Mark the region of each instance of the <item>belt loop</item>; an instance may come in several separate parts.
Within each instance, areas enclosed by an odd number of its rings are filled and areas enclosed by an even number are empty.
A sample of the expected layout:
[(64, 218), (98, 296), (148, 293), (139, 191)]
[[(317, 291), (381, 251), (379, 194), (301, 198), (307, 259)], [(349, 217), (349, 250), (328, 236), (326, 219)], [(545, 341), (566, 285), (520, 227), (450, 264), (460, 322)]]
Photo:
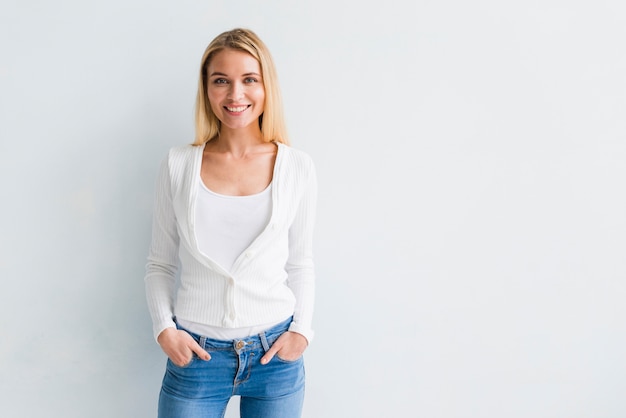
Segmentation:
[(203, 350), (204, 348), (205, 350), (206, 337), (202, 336), (200, 336), (199, 340), (199, 344)]
[(263, 347), (266, 352), (269, 351), (270, 348), (266, 337), (265, 331), (264, 331), (259, 334), (261, 341)]

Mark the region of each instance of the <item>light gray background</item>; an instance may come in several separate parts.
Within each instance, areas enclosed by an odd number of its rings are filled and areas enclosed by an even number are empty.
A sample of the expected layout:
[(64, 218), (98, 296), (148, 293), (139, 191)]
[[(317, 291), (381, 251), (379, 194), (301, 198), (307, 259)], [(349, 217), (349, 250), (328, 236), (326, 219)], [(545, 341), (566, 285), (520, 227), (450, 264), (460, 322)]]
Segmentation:
[(0, 239), (0, 416), (5, 417), (154, 417), (165, 357), (153, 340), (143, 292), (143, 270), (149, 242), (153, 185), (158, 165), (169, 147), (190, 142), (198, 65), (204, 47), (219, 32), (237, 26), (251, 27), (267, 42), (277, 62), (293, 145), (310, 153), (318, 165), (320, 194), (316, 249), (318, 284), (316, 339), (306, 354), (308, 381), (304, 418), (337, 417), (520, 418), (624, 417), (626, 413), (626, 265), (625, 258), (626, 100), (625, 7), (621, 1), (310, 1), (165, 1), (161, 0), (55, 1), (2, 0), (0, 12)]

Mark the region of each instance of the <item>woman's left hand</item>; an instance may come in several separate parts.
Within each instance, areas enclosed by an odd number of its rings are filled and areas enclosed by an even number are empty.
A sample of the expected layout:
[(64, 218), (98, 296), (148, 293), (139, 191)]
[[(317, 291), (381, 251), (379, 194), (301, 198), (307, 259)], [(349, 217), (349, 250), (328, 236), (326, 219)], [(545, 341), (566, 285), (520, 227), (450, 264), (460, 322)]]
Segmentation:
[(265, 365), (269, 363), (276, 354), (283, 360), (290, 361), (294, 361), (300, 358), (308, 345), (307, 339), (299, 333), (287, 331), (280, 336), (261, 359), (261, 364)]

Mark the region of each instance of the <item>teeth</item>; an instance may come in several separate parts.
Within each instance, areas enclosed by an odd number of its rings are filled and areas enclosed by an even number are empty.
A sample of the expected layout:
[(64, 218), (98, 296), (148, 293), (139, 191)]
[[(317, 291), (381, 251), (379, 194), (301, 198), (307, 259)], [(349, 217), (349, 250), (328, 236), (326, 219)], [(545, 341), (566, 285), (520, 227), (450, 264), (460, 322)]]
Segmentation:
[(228, 111), (233, 112), (240, 112), (244, 111), (247, 107), (248, 106), (241, 106), (237, 107), (226, 107)]

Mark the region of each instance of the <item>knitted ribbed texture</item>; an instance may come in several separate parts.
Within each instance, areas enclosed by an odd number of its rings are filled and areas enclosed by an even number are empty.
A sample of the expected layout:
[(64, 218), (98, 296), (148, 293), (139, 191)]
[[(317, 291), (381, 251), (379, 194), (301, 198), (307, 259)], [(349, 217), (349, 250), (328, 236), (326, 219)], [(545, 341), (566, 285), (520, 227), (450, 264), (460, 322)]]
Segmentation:
[(172, 317), (177, 316), (193, 322), (228, 328), (246, 327), (281, 321), (293, 314), (294, 318), (289, 330), (303, 334), (309, 342), (313, 339), (312, 320), (314, 297), (314, 273), (312, 247), (317, 189), (314, 165), (306, 154), (279, 143), (272, 183), (272, 215), (266, 228), (238, 258), (229, 272), (198, 251), (194, 230), (194, 208), (200, 173), (203, 147), (186, 146), (173, 148), (161, 166), (156, 184), (152, 239), (145, 276), (146, 293), (155, 339), (165, 328), (176, 326)]

